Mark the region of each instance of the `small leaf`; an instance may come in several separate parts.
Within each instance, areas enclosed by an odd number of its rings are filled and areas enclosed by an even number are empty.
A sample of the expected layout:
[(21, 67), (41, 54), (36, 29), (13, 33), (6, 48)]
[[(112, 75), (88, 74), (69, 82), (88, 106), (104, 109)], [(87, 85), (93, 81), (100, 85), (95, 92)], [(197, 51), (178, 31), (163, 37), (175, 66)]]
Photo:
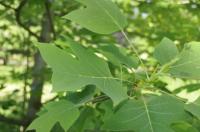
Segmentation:
[(181, 78), (194, 79), (200, 79), (200, 51), (200, 42), (191, 42), (187, 44), (186, 44), (183, 50), (180, 54), (179, 56), (179, 60), (170, 67), (170, 72), (173, 76)]
[(128, 56), (124, 48), (119, 46), (118, 48), (116, 45), (112, 44), (101, 44), (99, 45), (100, 51), (104, 56), (108, 58), (108, 60), (112, 62), (114, 64), (118, 66), (121, 66), (119, 65), (123, 64), (130, 68), (137, 68), (139, 63), (138, 58), (137, 60), (136, 56), (132, 55), (133, 56)]
[(90, 30), (97, 33), (104, 34), (109, 34), (122, 29), (123, 28), (127, 25), (127, 22), (125, 18), (122, 14), (117, 6), (110, 0), (75, 0), (86, 6), (88, 8), (79, 9), (74, 11), (63, 17), (65, 18), (73, 21)]
[(69, 46), (73, 52), (73, 56), (72, 54), (60, 49), (53, 45), (49, 45), (41, 44), (38, 46), (43, 57), (47, 63), (51, 66), (53, 70), (53, 74), (52, 79), (54, 89), (53, 90), (57, 92), (64, 91), (75, 91), (84, 87), (91, 84), (95, 85), (103, 92), (113, 99), (114, 105), (116, 105), (120, 102), (128, 97), (126, 93), (126, 89), (121, 85), (120, 80), (121, 79), (115, 78), (113, 77), (110, 72), (108, 65), (103, 59), (99, 58), (93, 53), (88, 51), (83, 47), (80, 45), (69, 39), (66, 39), (66, 42)]
[(163, 38), (159, 45), (155, 48), (154, 55), (154, 56), (158, 61), (161, 65), (163, 65), (169, 62), (174, 59), (177, 55), (178, 54), (178, 50), (175, 44), (174, 43), (174, 42), (167, 38)]
[(173, 131), (170, 127), (171, 123), (182, 120), (184, 120), (186, 116), (185, 114), (186, 114), (184, 110), (184, 103), (183, 103), (176, 99), (170, 96), (164, 95), (160, 96), (156, 96), (150, 95), (150, 96), (146, 98), (142, 97), (142, 99), (137, 100), (133, 99), (128, 101), (113, 115), (112, 115), (110, 119), (105, 122), (104, 127), (105, 129), (113, 131), (120, 131), (133, 130), (137, 132), (162, 132), (173, 132)]
[(69, 129), (69, 128), (75, 121), (79, 116), (79, 112), (77, 107), (73, 104), (69, 102), (66, 100), (61, 100), (57, 102), (53, 102), (49, 103), (43, 107), (47, 110), (47, 111), (42, 114), (32, 122), (28, 128), (28, 130), (32, 130), (34, 129), (38, 132), (50, 132), (51, 128), (58, 122), (59, 122), (63, 129), (64, 127), (65, 131)]
[(185, 105), (185, 110), (189, 112), (195, 116), (199, 119), (200, 119), (200, 96), (195, 102), (191, 103)]

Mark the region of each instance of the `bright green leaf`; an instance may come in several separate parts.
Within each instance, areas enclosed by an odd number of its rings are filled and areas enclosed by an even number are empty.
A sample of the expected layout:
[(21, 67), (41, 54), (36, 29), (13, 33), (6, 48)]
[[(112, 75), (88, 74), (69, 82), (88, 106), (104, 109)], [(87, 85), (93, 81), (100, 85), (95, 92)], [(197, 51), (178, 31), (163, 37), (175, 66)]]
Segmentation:
[(174, 43), (174, 42), (167, 38), (163, 38), (159, 45), (156, 47), (154, 53), (154, 57), (157, 59), (159, 63), (163, 65), (169, 62), (174, 59), (177, 55), (178, 54), (178, 50), (175, 44)]
[(179, 60), (170, 67), (170, 72), (173, 76), (182, 78), (193, 79), (200, 79), (200, 47), (200, 42), (193, 42), (186, 44), (183, 50), (180, 54), (179, 56)]
[(114, 105), (118, 104), (118, 103), (127, 98), (126, 90), (122, 85), (120, 82), (120, 79), (116, 78), (113, 77), (110, 72), (109, 68), (107, 64), (104, 60), (99, 58), (95, 55), (87, 50), (79, 44), (75, 43), (69, 39), (66, 43), (70, 46), (74, 54), (67, 53), (65, 50), (62, 50), (53, 45), (49, 45), (41, 44), (38, 46), (42, 55), (46, 62), (50, 65), (53, 70), (53, 74), (52, 79), (54, 89), (53, 90), (57, 92), (62, 91), (75, 91), (82, 88), (83, 87), (90, 84), (96, 85), (99, 89), (110, 97), (114, 101)]
[(104, 128), (110, 130), (114, 131), (118, 131), (133, 130), (137, 132), (173, 132), (173, 131), (170, 127), (171, 123), (185, 119), (184, 103), (183, 103), (176, 99), (170, 96), (164, 95), (160, 96), (156, 96), (152, 95), (146, 98), (142, 97), (141, 99), (137, 100), (133, 99), (126, 102), (110, 119), (105, 122)]
[(65, 18), (73, 21), (90, 30), (97, 33), (104, 34), (109, 34), (122, 29), (123, 28), (127, 25), (127, 22), (125, 18), (116, 5), (110, 0), (75, 0), (86, 6), (86, 8), (80, 9), (74, 11), (63, 17)]
[(185, 105), (185, 109), (189, 112), (195, 116), (199, 119), (200, 119), (200, 96), (195, 102), (191, 103)]
[(58, 122), (59, 122), (61, 126), (65, 129), (65, 131), (69, 129), (69, 128), (75, 121), (79, 116), (79, 112), (77, 107), (75, 107), (75, 105), (71, 103), (66, 100), (61, 100), (57, 102), (52, 102), (44, 106), (44, 107), (47, 111), (39, 116), (39, 117), (34, 120), (28, 128), (28, 130), (32, 130), (34, 129), (38, 132), (50, 132), (51, 128)]

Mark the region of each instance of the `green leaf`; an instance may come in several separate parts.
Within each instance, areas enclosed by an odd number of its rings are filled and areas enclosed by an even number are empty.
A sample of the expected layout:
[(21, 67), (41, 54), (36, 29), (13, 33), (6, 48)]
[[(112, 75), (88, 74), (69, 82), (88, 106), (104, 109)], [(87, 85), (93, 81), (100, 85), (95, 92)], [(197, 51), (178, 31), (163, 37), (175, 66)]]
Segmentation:
[(175, 132), (199, 132), (197, 129), (190, 124), (186, 122), (178, 122), (180, 123), (176, 123), (172, 124), (172, 127)]
[(133, 130), (137, 132), (160, 132), (162, 129), (162, 132), (173, 132), (173, 131), (170, 127), (171, 123), (185, 119), (184, 104), (178, 100), (170, 96), (165, 95), (159, 96), (155, 96), (151, 95), (146, 98), (142, 97), (141, 99), (137, 100), (133, 99), (126, 102), (110, 119), (105, 122), (104, 127), (106, 129), (114, 131), (118, 131)]
[(57, 102), (53, 102), (49, 103), (43, 107), (48, 111), (39, 116), (39, 117), (34, 120), (28, 128), (28, 130), (32, 130), (34, 129), (38, 132), (50, 132), (51, 128), (58, 122), (59, 122), (61, 126), (65, 129), (65, 131), (69, 129), (69, 128), (76, 120), (79, 116), (79, 111), (77, 107), (73, 104), (69, 102), (66, 100), (61, 100)]
[(116, 45), (112, 44), (100, 44), (99, 47), (101, 52), (104, 56), (108, 58), (108, 60), (112, 62), (114, 64), (118, 66), (122, 65), (120, 64), (125, 64), (127, 67), (132, 68), (137, 68), (139, 63), (139, 62), (136, 56), (132, 55), (133, 56), (128, 56), (124, 48), (120, 46), (117, 47)]
[(199, 119), (200, 119), (200, 96), (196, 101), (185, 105), (185, 110), (189, 112), (195, 116)]
[(93, 99), (93, 97), (96, 93), (96, 91), (95, 86), (91, 85), (86, 86), (83, 90), (76, 92), (68, 92), (66, 97), (67, 99), (68, 100), (74, 103), (75, 104), (82, 104), (89, 101)]
[(193, 79), (200, 79), (200, 62), (199, 64), (200, 58), (200, 42), (191, 42), (187, 44), (186, 44), (182, 52), (181, 52), (179, 56), (179, 60), (170, 67), (170, 72), (173, 76), (182, 78)]
[(96, 115), (95, 114), (95, 110), (93, 108), (89, 107), (85, 107), (82, 111), (79, 117), (73, 125), (69, 130), (68, 132), (85, 132), (83, 131), (87, 129), (91, 129), (95, 128), (95, 123), (93, 121)]
[(125, 18), (122, 14), (117, 6), (110, 0), (75, 0), (86, 6), (88, 8), (79, 9), (74, 11), (63, 17), (65, 18), (73, 21), (90, 30), (97, 33), (104, 34), (109, 34), (122, 29), (123, 28), (127, 25), (127, 22)]
[(113, 77), (110, 72), (109, 68), (107, 64), (103, 59), (99, 58), (93, 53), (88, 51), (83, 47), (80, 45), (69, 39), (67, 39), (66, 42), (70, 47), (72, 50), (74, 54), (67, 53), (65, 50), (62, 50), (53, 45), (49, 45), (41, 44), (38, 46), (42, 55), (46, 62), (50, 65), (53, 70), (53, 74), (52, 79), (54, 89), (53, 90), (57, 92), (62, 91), (75, 91), (82, 88), (83, 87), (91, 84), (95, 85), (103, 92), (113, 99), (114, 105), (116, 105), (123, 100), (127, 98), (126, 90), (122, 85), (120, 81), (122, 81), (120, 79), (116, 78)]
[(163, 65), (169, 62), (174, 59), (177, 55), (178, 54), (178, 50), (175, 44), (174, 43), (174, 42), (167, 38), (163, 38), (159, 45), (155, 48), (154, 55), (154, 56), (158, 61), (161, 65)]

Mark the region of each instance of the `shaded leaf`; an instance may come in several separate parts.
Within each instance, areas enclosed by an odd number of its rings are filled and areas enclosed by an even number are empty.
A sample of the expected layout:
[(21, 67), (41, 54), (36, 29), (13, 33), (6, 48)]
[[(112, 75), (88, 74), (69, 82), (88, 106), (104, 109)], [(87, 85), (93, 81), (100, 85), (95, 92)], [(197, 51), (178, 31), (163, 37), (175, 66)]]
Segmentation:
[(172, 127), (175, 132), (199, 132), (197, 129), (190, 124), (186, 122), (178, 122), (180, 123), (176, 123), (172, 124)]
[(198, 99), (191, 103), (185, 105), (185, 110), (189, 112), (195, 116), (199, 119), (200, 119), (200, 96)]
[(44, 107), (47, 111), (42, 114), (32, 122), (28, 128), (28, 130), (32, 130), (34, 129), (38, 132), (49, 132), (54, 125), (58, 122), (65, 130), (65, 131), (69, 129), (69, 128), (75, 121), (79, 116), (79, 112), (77, 107), (73, 104), (69, 102), (66, 100), (61, 100), (57, 102), (52, 102), (44, 106)]
[(109, 34), (122, 29), (123, 28), (127, 25), (127, 22), (125, 18), (116, 5), (110, 0), (75, 0), (86, 6), (86, 8), (80, 9), (74, 11), (63, 17), (65, 18), (73, 21), (90, 30), (97, 33), (104, 34)]
[(116, 45), (112, 44), (100, 44), (99, 47), (101, 52), (104, 56), (108, 58), (108, 60), (112, 62), (114, 64), (118, 66), (121, 66), (119, 65), (123, 64), (130, 68), (137, 68), (139, 63), (139, 62), (136, 56), (132, 55), (133, 56), (128, 56), (124, 48), (120, 46), (117, 47)]

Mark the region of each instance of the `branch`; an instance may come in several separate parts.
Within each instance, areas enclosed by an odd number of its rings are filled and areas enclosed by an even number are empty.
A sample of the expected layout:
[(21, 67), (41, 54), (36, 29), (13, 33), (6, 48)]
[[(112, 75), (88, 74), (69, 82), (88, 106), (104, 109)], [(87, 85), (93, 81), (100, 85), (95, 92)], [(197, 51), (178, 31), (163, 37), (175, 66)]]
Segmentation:
[(48, 0), (47, 2), (46, 0), (45, 5), (46, 11), (48, 19), (50, 24), (51, 30), (53, 34), (53, 38), (56, 39), (56, 34), (53, 21), (52, 14), (50, 7), (51, 6)]
[(27, 1), (28, 0), (22, 0), (18, 7), (15, 9), (15, 14), (17, 23), (22, 27), (31, 35), (37, 38), (39, 38), (39, 36), (37, 34), (30, 30), (29, 26), (28, 28), (24, 23), (23, 24), (20, 18), (21, 14), (21, 12), (24, 6), (26, 5)]
[(16, 9), (13, 7), (4, 3), (1, 1), (0, 0), (0, 5), (5, 6), (3, 7), (11, 9), (15, 11)]

